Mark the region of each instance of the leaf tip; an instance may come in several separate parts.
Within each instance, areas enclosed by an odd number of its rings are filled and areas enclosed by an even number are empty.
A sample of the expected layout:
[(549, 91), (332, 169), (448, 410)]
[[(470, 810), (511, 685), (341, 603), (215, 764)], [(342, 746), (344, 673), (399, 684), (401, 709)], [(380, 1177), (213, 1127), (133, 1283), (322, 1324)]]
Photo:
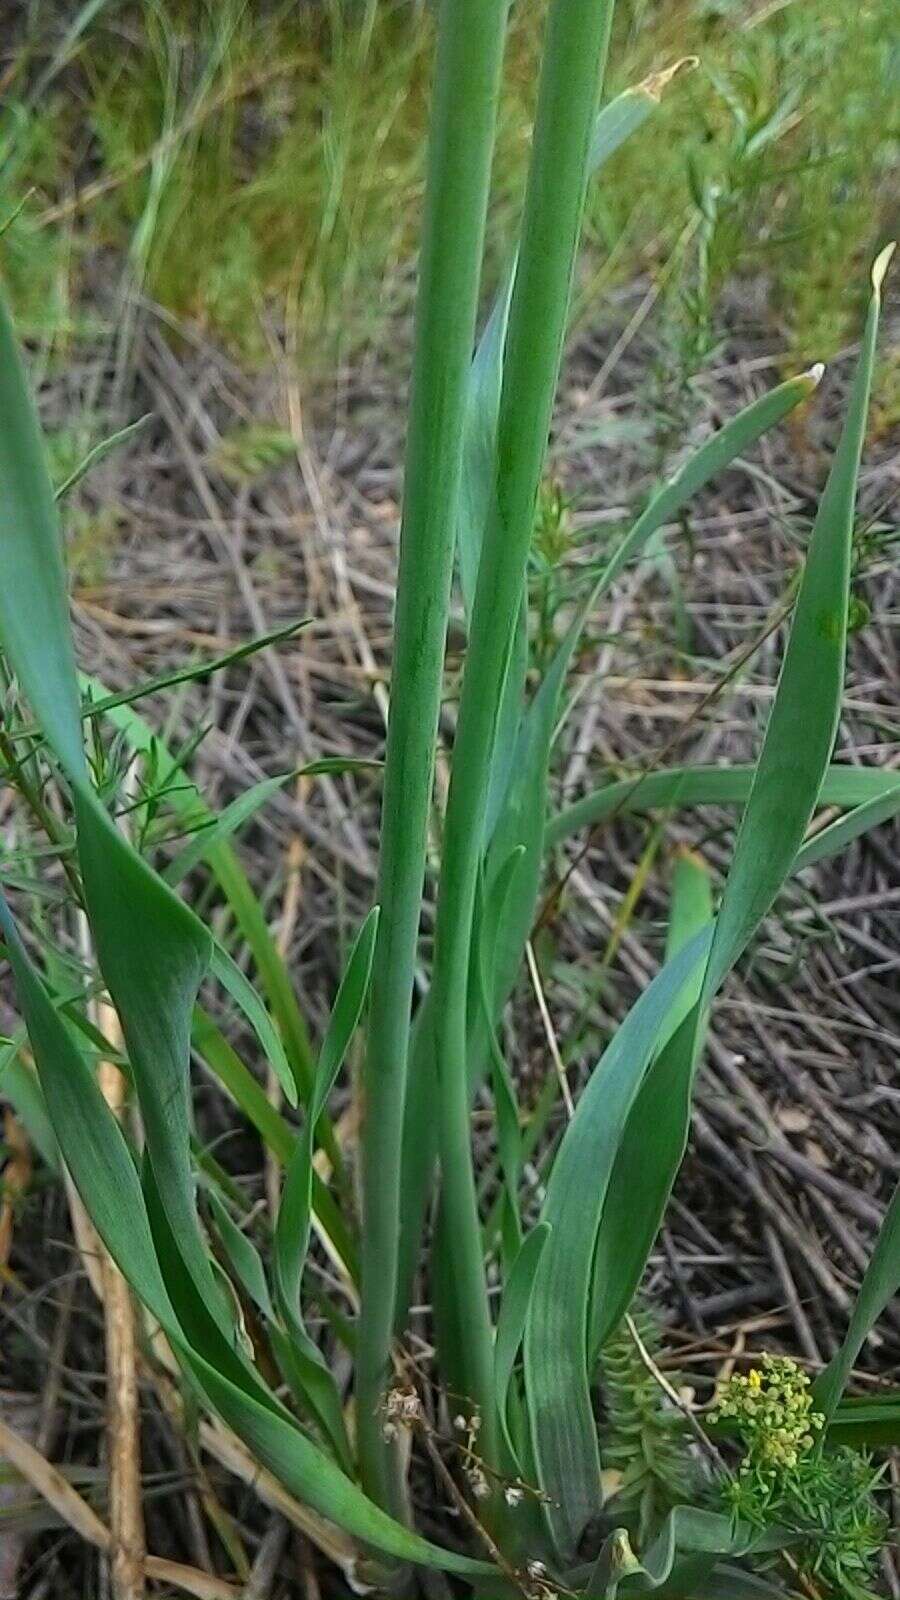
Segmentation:
[(825, 372), (825, 364), (820, 361), (812, 365), (803, 376), (808, 382), (810, 389), (813, 390), (818, 387)]
[(699, 64), (699, 56), (691, 55), (679, 59), (667, 68), (651, 74), (639, 84), (637, 89), (659, 104), (667, 87), (680, 72), (692, 72)]
[(896, 248), (896, 241), (891, 241), (880, 251), (873, 264), (871, 275), (872, 287), (876, 298), (880, 296), (882, 285), (890, 262)]

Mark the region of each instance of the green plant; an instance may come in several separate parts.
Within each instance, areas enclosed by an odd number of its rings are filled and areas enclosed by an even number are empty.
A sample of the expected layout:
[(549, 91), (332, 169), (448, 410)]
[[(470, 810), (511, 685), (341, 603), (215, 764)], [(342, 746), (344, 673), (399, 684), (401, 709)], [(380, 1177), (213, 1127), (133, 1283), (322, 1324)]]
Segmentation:
[[(637, 1309), (612, 1335), (601, 1352), (599, 1371), (604, 1410), (601, 1432), (604, 1487), (610, 1502), (610, 1513), (633, 1529), (637, 1545), (643, 1549), (673, 1507), (699, 1497), (700, 1487), (680, 1437), (673, 1430), (673, 1407), (648, 1363), (660, 1353), (661, 1334), (652, 1316)], [(669, 1372), (668, 1383), (676, 1382)]]
[[(355, 938), (321, 1047), (313, 1052), (286, 970), (228, 838), (286, 776), (271, 779), (215, 817), (185, 777), (190, 751), (171, 753), (133, 708), (147, 686), (113, 697), (77, 677), (53, 490), (7, 314), (0, 320), (0, 621), (9, 714), (0, 755), (86, 914), (97, 966), (81, 967), (42, 936), (26, 941), (1, 900), (0, 925), (50, 1124), (64, 1161), (104, 1244), (162, 1333), (196, 1402), (219, 1417), (308, 1509), (308, 1529), (351, 1577), (402, 1585), (407, 1564), (444, 1569), (480, 1596), (581, 1594), (592, 1600), (622, 1592), (773, 1593), (744, 1570), (756, 1555), (782, 1548), (782, 1530), (691, 1505), (673, 1505), (627, 1538), (603, 1506), (594, 1389), (600, 1354), (633, 1301), (686, 1144), (692, 1088), (713, 999), (790, 875), (900, 808), (897, 777), (831, 765), (843, 681), (855, 497), (887, 252), (879, 259), (847, 418), (815, 523), (763, 748), (753, 769), (690, 773), (661, 769), (647, 779), (614, 783), (547, 824), (547, 775), (568, 666), (587, 615), (687, 499), (813, 392), (817, 371), (786, 381), (713, 434), (654, 495), (576, 608), (532, 698), (528, 698), (527, 568), (589, 176), (656, 110), (652, 94), (628, 90), (596, 111), (613, 6), (553, 0), (549, 11), (520, 247), (471, 364), (506, 13), (505, 0), (443, 0), (439, 24), (396, 608), (394, 665), (383, 791), (378, 902)], [(629, 805), (702, 803), (707, 797), (744, 806), (716, 917), (707, 872), (688, 860), (677, 878), (666, 959), (602, 1054), (551, 1162), (540, 1218), (529, 1227), (520, 1182), (528, 1148), (497, 1030), (538, 911), (545, 855), (581, 822)], [(272, 1240), (256, 1235), (224, 1173), (193, 1149), (188, 1061), (192, 1047), (253, 1123), (285, 1174)], [(468, 635), (441, 848), (435, 940), (427, 996), (411, 1016), (454, 553)], [(861, 1344), (900, 1278), (900, 1199), (894, 1199), (860, 1291), (846, 1341), (815, 1390), (824, 1432), (845, 1422), (842, 1395)], [(447, 1427), (424, 1408), (403, 1336), (427, 1209), (438, 1196), (428, 1263)], [(366, 1038), (361, 1216), (329, 1113), (329, 1096), (364, 1015)], [(436, 1467), (472, 1535), (465, 1548), (424, 1538), (411, 1524), (406, 1434)], [(240, 1009), (291, 1104), (303, 1106), (300, 1132), (269, 1103), (250, 1069), (197, 998), (208, 970)], [(217, 880), (250, 951), (262, 991), (174, 890), (202, 862)], [(494, 1094), (502, 1207), (495, 1226), (481, 1216), (471, 1142), (471, 1100), (486, 1081)], [(140, 1108), (146, 1144), (138, 1157), (100, 1093), (91, 1067), (97, 1055), (122, 1067)], [(305, 1316), (312, 1294), (355, 1369), (355, 1416)], [(326, 1242), (356, 1317), (333, 1289), (304, 1283), (313, 1225)], [(89, 1003), (106, 990), (122, 1024), (122, 1045), (98, 1032)], [(891, 1404), (849, 1416), (858, 1434), (896, 1426)], [(160, 855), (163, 817), (193, 834), (172, 860)], [(845, 813), (803, 844), (818, 802), (839, 804)], [(499, 1274), (499, 1311), (490, 1308), (486, 1261)], [(141, 777), (130, 801), (124, 779), (136, 755)], [(247, 1338), (240, 1301), (253, 1308), (257, 1337)], [(331, 1163), (327, 1183), (312, 1164), (318, 1146)], [(197, 1166), (210, 1202), (197, 1212)]]
[(730, 1378), (719, 1398), (714, 1418), (726, 1422), (737, 1433), (743, 1452), (738, 1476), (724, 1487), (723, 1498), (735, 1515), (760, 1529), (778, 1524), (799, 1537), (792, 1550), (800, 1573), (812, 1583), (826, 1586), (826, 1592), (860, 1598), (872, 1593), (862, 1586), (875, 1577), (875, 1564), (887, 1533), (887, 1517), (872, 1495), (884, 1472), (874, 1469), (868, 1456), (844, 1445), (822, 1450), (820, 1439), (826, 1418), (815, 1410), (811, 1379), (789, 1358), (764, 1356), (760, 1367)]

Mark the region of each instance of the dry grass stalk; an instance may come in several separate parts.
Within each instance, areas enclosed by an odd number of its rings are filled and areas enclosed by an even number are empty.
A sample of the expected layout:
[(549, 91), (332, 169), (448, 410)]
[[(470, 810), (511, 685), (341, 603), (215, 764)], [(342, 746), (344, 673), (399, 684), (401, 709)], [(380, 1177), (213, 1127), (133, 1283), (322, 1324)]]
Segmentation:
[[(107, 1370), (107, 1425), (110, 1491), (110, 1518), (112, 1538), (111, 1571), (114, 1600), (141, 1600), (144, 1593), (145, 1535), (142, 1502), (140, 1423), (135, 1317), (129, 1287), (105, 1249), (100, 1256)], [(102, 1062), (98, 1070), (98, 1080), (105, 1098), (118, 1117), (124, 1109), (125, 1081), (121, 1072), (112, 1063)], [(121, 1043), (121, 1027), (113, 1007), (101, 1001), (96, 1008), (97, 1026), (116, 1047)]]

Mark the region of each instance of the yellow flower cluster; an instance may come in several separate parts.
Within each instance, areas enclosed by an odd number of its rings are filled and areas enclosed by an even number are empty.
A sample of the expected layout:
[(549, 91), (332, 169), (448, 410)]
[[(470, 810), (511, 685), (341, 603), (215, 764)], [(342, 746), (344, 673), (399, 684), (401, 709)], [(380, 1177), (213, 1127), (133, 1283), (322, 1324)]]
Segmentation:
[(714, 1415), (715, 1420), (732, 1419), (737, 1425), (748, 1447), (742, 1472), (755, 1470), (769, 1475), (795, 1468), (800, 1458), (812, 1447), (816, 1434), (824, 1425), (825, 1417), (814, 1411), (810, 1380), (806, 1373), (790, 1358), (765, 1355), (759, 1369), (753, 1368), (745, 1375), (734, 1374), (723, 1388)]

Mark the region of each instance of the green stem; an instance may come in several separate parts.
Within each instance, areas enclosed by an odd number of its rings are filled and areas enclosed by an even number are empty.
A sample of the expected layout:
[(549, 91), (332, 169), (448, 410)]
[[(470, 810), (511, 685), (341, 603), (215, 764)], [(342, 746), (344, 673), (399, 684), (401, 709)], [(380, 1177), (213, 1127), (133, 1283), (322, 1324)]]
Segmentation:
[(518, 266), (511, 305), (498, 425), (496, 488), (481, 555), (454, 749), (437, 917), (433, 986), (438, 1078), (443, 1217), (459, 1342), (456, 1357), (468, 1394), (482, 1414), (479, 1448), (490, 1466), (498, 1466), (496, 1417), (493, 1396), (493, 1352), (471, 1148), (469, 1092), (466, 1065), (466, 1015), (470, 942), (496, 720), (523, 583), (560, 362), (586, 185), (588, 155), (612, 13), (612, 0), (556, 0), (549, 15)]
[(360, 1468), (365, 1488), (382, 1504), (398, 1511), (399, 1491), (382, 1431), (381, 1403), (389, 1372), (397, 1280), (401, 1179), (401, 1150), (411, 1008), (455, 536), (466, 387), (473, 343), (508, 0), (441, 0), (419, 285), (394, 639), (394, 664), (386, 759), (378, 897), (382, 910), (373, 968), (365, 1084), (363, 1164), (362, 1302), (356, 1396)]

